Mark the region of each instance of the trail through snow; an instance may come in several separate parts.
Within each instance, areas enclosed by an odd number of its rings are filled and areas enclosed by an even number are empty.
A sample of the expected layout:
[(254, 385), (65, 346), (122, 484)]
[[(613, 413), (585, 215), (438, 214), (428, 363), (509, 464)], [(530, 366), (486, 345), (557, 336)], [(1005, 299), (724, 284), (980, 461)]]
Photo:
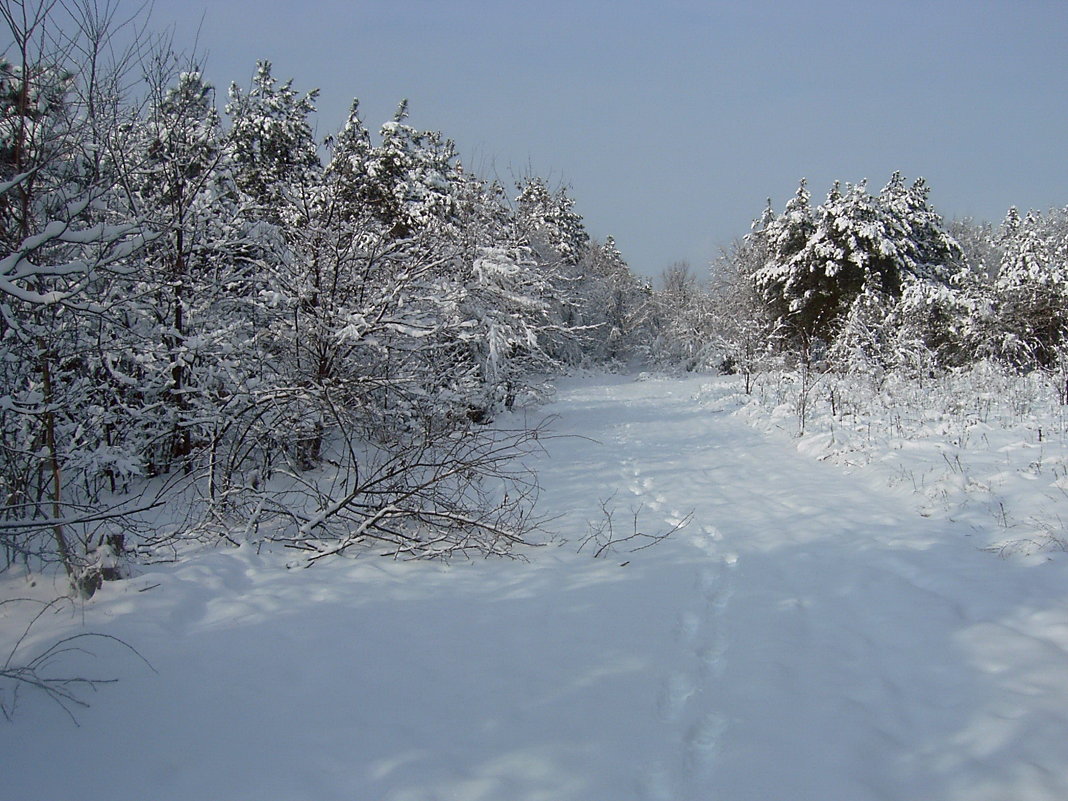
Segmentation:
[[(151, 659), (158, 676), (108, 651), (91, 672), (120, 672), (123, 681), (96, 694), (75, 727), (41, 699), (26, 696), (14, 723), (0, 725), (5, 798), (354, 799), (361, 801), (777, 801), (915, 801), (1064, 801), (1068, 793), (1068, 561), (1009, 561), (974, 548), (965, 525), (917, 516), (907, 495), (797, 453), (694, 397), (708, 380), (608, 378), (564, 381), (553, 408), (559, 434), (538, 462), (545, 505), (565, 541), (532, 551), (529, 563), (403, 564), (369, 558), (336, 561), (307, 570), (278, 569), (285, 555), (216, 551), (109, 586), (68, 621), (54, 621), (38, 640), (87, 629), (122, 636)], [(577, 548), (603, 500), (621, 528), (635, 515), (643, 533), (663, 532), (692, 514), (690, 524), (653, 548), (595, 559)], [(7, 611), (0, 633), (8, 643), (19, 622)], [(4, 595), (24, 594), (9, 578)]]

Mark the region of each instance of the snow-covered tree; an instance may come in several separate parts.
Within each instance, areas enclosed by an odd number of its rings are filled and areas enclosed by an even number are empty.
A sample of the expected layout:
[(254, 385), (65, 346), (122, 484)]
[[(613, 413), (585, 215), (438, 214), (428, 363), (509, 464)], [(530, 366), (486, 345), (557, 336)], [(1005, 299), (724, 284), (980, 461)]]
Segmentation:
[[(106, 431), (97, 426), (101, 396), (96, 390), (102, 363), (95, 345), (109, 340), (104, 321), (117, 282), (129, 273), (129, 259), (145, 245), (142, 221), (135, 216), (110, 214), (120, 204), (119, 175), (106, 155), (123, 151), (125, 131), (114, 124), (121, 112), (122, 99), (111, 91), (120, 84), (121, 52), (107, 30), (82, 26), (74, 8), (60, 8), (51, 3), (0, 4), (0, 14), (14, 42), (0, 68), (0, 275), (0, 496), (3, 500), (2, 538), (9, 557), (58, 559), (76, 584), (84, 577), (94, 529), (104, 515), (93, 493), (102, 462), (107, 463)], [(104, 58), (106, 53), (117, 53), (115, 63)]]
[(576, 321), (583, 327), (578, 341), (582, 344), (584, 358), (597, 363), (625, 363), (642, 354), (638, 353), (651, 338), (652, 288), (631, 271), (611, 236), (601, 244), (593, 243), (579, 264), (578, 274), (572, 286), (573, 304), (578, 312)]
[(267, 221), (277, 224), (290, 221), (281, 216), (287, 205), (294, 203), (293, 192), (313, 182), (320, 167), (317, 144), (313, 134), (310, 118), (314, 112), (318, 89), (301, 96), (293, 89), (291, 80), (279, 85), (271, 73), (271, 63), (260, 60), (248, 91), (243, 90), (235, 83), (231, 85), (226, 109), (231, 127), (229, 141), (237, 186), (258, 208)]
[(166, 430), (144, 432), (152, 443), (143, 455), (151, 472), (168, 471), (173, 461), (181, 464), (191, 456), (196, 442), (205, 438), (197, 422), (207, 419), (204, 393), (213, 393), (211, 377), (220, 347), (232, 347), (238, 336), (221, 311), (234, 280), (227, 244), (229, 223), (235, 216), (235, 194), (227, 166), (227, 157), (212, 89), (195, 70), (178, 74), (171, 85), (156, 87), (145, 118), (137, 123), (137, 162), (126, 180), (136, 209), (157, 234), (140, 267), (122, 327), (128, 351), (117, 357), (122, 373), (135, 382), (142, 406), (158, 410), (156, 425)]
[(711, 334), (708, 345), (710, 365), (727, 372), (734, 372), (743, 376), (745, 392), (752, 391), (754, 377), (762, 367), (778, 340), (774, 325), (762, 297), (755, 287), (752, 276), (766, 261), (766, 247), (759, 233), (773, 217), (770, 204), (764, 215), (753, 224), (753, 233), (732, 244), (712, 266), (712, 273), (708, 288), (708, 326)]
[(661, 287), (653, 295), (653, 336), (651, 345), (652, 357), (656, 362), (670, 366), (680, 366), (687, 370), (720, 368), (729, 357), (717, 335), (712, 299), (708, 286), (699, 281), (687, 262), (677, 262), (661, 272)]
[(452, 350), (457, 363), (473, 362), (478, 386), (471, 396), (472, 414), (481, 417), (513, 405), (519, 396), (537, 392), (537, 382), (557, 365), (556, 356), (568, 334), (560, 320), (563, 298), (552, 267), (539, 262), (521, 231), (499, 184), (486, 182), (460, 169), (454, 188), (454, 223), (449, 230), (449, 240), (454, 256), (446, 277), (457, 303), (450, 312), (453, 319), (448, 336), (462, 344)]
[(895, 172), (877, 198), (889, 220), (891, 236), (899, 270), (906, 281), (911, 278), (948, 284), (963, 264), (964, 254), (960, 245), (950, 232), (940, 215), (929, 205), (930, 190), (923, 178), (918, 179), (910, 186), (906, 186), (901, 172)]
[(807, 245), (817, 228), (806, 179), (802, 179), (796, 193), (788, 202), (781, 216), (776, 216), (772, 210), (770, 202), (761, 219), (747, 238), (750, 247), (761, 255), (760, 263), (747, 268), (745, 273), (763, 299), (773, 320), (785, 329), (796, 330), (793, 319), (807, 293), (799, 283), (801, 277), (812, 269), (805, 262)]
[(794, 348), (808, 349), (817, 343), (832, 343), (848, 320), (866, 319), (865, 328), (873, 324), (870, 313), (854, 313), (853, 306), (859, 302), (867, 311), (890, 307), (913, 281), (947, 284), (959, 269), (961, 250), (927, 202), (928, 190), (922, 180), (907, 188), (900, 174), (895, 174), (879, 195), (870, 195), (864, 183), (842, 187), (836, 183), (821, 206), (811, 210), (804, 181), (781, 217), (766, 214), (766, 221), (752, 234), (765, 254), (765, 263), (753, 272), (753, 282), (764, 298), (773, 321)]
[(529, 245), (560, 300), (558, 313), (563, 329), (570, 329), (572, 336), (558, 339), (554, 355), (566, 361), (624, 362), (633, 357), (651, 338), (651, 288), (634, 276), (611, 236), (603, 242), (593, 242), (565, 187), (551, 192), (544, 180), (535, 176), (519, 184), (520, 193), (515, 202), (516, 225), (524, 243)]
[(528, 243), (536, 252), (540, 260), (551, 263), (557, 261), (571, 267), (576, 266), (588, 249), (590, 238), (581, 216), (574, 209), (575, 202), (563, 186), (553, 193), (544, 180), (533, 176), (518, 184), (519, 194), (516, 199), (516, 216), (518, 224)]
[(1063, 216), (1052, 213), (1047, 216), (1031, 211), (1022, 220), (1014, 207), (1009, 212), (1000, 232), (1001, 262), (993, 287), (997, 323), (1002, 336), (1002, 354), (1004, 359), (1018, 368), (1051, 367), (1060, 360), (1068, 331), (1068, 260), (1065, 253), (1068, 240), (1068, 227), (1063, 225)]

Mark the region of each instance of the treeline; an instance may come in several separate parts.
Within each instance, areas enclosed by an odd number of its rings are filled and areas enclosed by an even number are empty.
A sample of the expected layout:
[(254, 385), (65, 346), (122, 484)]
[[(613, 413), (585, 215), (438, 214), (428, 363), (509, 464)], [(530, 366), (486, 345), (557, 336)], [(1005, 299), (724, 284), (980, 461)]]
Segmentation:
[[(196, 68), (144, 36), (120, 53), (110, 21), (93, 15), (96, 5), (43, 3), (26, 16), (24, 4), (4, 4), (4, 17), (15, 44), (0, 63), (0, 531), (7, 564), (58, 561), (87, 593), (115, 571), (120, 552), (159, 543), (172, 531), (215, 537), (271, 537), (317, 558), (359, 543), (379, 543), (387, 553), (435, 557), (463, 551), (505, 553), (531, 531), (535, 479), (514, 471), (512, 456), (537, 442), (538, 431), (490, 429), (482, 424), (539, 394), (541, 377), (563, 366), (629, 359), (648, 314), (651, 290), (632, 275), (613, 242), (593, 242), (567, 191), (528, 176), (510, 197), (503, 186), (466, 170), (448, 138), (409, 125), (406, 104), (372, 137), (354, 101), (345, 126), (323, 143), (313, 137), (316, 92), (301, 93), (261, 62), (246, 89), (232, 84), (224, 101)], [(179, 500), (191, 513), (165, 529), (153, 507)]]
[(865, 184), (832, 186), (822, 203), (814, 204), (804, 180), (780, 213), (769, 205), (748, 236), (734, 245), (714, 267), (710, 287), (691, 282), (678, 305), (704, 324), (695, 328), (690, 347), (696, 363), (750, 374), (773, 363), (828, 370), (885, 372), (892, 369), (919, 376), (989, 360), (1018, 371), (1063, 369), (1068, 361), (1068, 209), (1022, 215), (1013, 207), (999, 226), (966, 220), (947, 223), (929, 204), (929, 190), (922, 178), (910, 184), (897, 173), (875, 194)]

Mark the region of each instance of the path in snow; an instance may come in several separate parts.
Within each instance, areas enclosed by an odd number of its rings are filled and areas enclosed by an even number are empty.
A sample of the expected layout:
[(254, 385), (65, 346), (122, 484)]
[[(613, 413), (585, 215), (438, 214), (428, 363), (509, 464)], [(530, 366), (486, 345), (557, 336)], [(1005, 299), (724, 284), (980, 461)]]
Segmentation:
[(726, 416), (694, 405), (694, 383), (658, 381), (573, 389), (563, 395), (563, 407), (583, 409), (575, 428), (605, 441), (622, 458), (621, 482), (668, 526), (692, 510), (693, 522), (670, 548), (693, 548), (690, 597), (674, 622), (676, 654), (659, 680), (657, 746), (638, 776), (643, 797), (655, 801), (674, 799), (1068, 799), (1068, 772), (1060, 758), (1068, 738), (1068, 618), (1063, 565), (1022, 566), (976, 551), (961, 526), (918, 518), (907, 498), (784, 449)]
[[(285, 554), (257, 554), (250, 548), (210, 553), (111, 585), (64, 625), (122, 636), (154, 662), (156, 676), (117, 656), (94, 665), (94, 675), (119, 674), (123, 681), (98, 693), (75, 729), (57, 710), (27, 697), (14, 724), (0, 724), (0, 760), (5, 798), (224, 799), (231, 801), (780, 801), (1063, 801), (1068, 795), (1068, 561), (1028, 566), (977, 551), (961, 525), (916, 516), (909, 498), (809, 459), (694, 398), (704, 381), (603, 378), (565, 381), (553, 408), (560, 434), (539, 461), (545, 510), (566, 542), (533, 551), (530, 562), (403, 564), (378, 559), (336, 560), (308, 570), (280, 570)], [(622, 525), (635, 510), (643, 532), (664, 531), (692, 513), (691, 524), (652, 549), (595, 559), (577, 547), (604, 500)], [(18, 627), (0, 616), (0, 653)]]

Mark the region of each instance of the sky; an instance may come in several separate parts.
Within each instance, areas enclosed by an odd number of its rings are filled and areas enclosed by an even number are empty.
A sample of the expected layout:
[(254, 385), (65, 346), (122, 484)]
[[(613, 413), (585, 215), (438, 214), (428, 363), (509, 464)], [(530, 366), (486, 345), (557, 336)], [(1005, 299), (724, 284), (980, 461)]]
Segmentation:
[(1068, 4), (1062, 0), (894, 0), (718, 1), (474, 0), (154, 0), (153, 28), (173, 27), (176, 46), (201, 52), (207, 78), (224, 91), (231, 81), (247, 86), (257, 59), (271, 60), (276, 79), (293, 78), (297, 90), (320, 89), (317, 131), (323, 138), (341, 126), (352, 99), (360, 98), (363, 121), (373, 130), (390, 118), (401, 98), (410, 100), (411, 124), (453, 138), (466, 168), (509, 185), (534, 173), (569, 189), (593, 236), (612, 236), (634, 270), (650, 277), (680, 260), (701, 271), (758, 217), (769, 199), (780, 210), (804, 176), (817, 200), (838, 180), (881, 188), (895, 170), (929, 181), (934, 205), (945, 216), (1001, 221), (1009, 205), (1040, 209), (1068, 205)]

